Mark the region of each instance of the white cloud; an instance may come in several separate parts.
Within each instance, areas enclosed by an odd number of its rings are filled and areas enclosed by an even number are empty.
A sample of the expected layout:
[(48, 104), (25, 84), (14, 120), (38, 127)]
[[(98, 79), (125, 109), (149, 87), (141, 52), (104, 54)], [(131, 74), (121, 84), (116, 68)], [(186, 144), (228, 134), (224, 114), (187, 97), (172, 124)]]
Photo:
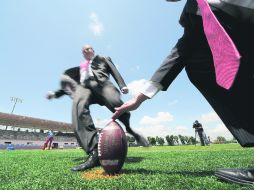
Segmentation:
[(218, 115), (214, 112), (208, 112), (210, 113), (202, 114), (201, 117), (201, 122), (207, 123), (212, 122), (221, 122), (221, 121)]
[(201, 118), (201, 123), (202, 123), (206, 124), (204, 126), (203, 124), (204, 130), (207, 136), (210, 136), (210, 138), (212, 141), (216, 139), (218, 136), (222, 136), (226, 138), (228, 140), (232, 139), (233, 137), (232, 135), (223, 123), (219, 117), (215, 112), (210, 112), (208, 113), (202, 114), (200, 118)]
[(101, 36), (102, 32), (104, 31), (104, 27), (102, 23), (100, 22), (98, 17), (96, 13), (91, 13), (89, 19), (90, 17), (90, 21), (89, 28), (95, 37), (96, 36)]
[[(154, 125), (152, 126), (140, 127), (133, 129), (135, 130), (146, 137), (151, 136), (151, 137), (155, 137), (157, 136), (165, 138), (168, 135), (178, 135), (180, 134), (184, 136), (191, 136), (195, 137), (195, 130), (190, 127), (183, 126), (179, 126), (173, 127), (162, 125)], [(218, 136), (222, 136), (226, 138), (227, 140), (231, 140), (233, 137), (226, 127), (222, 124), (218, 124), (216, 127), (212, 128), (207, 128), (209, 129), (204, 128), (204, 131), (208, 137), (209, 136), (212, 141), (216, 139)]]
[(148, 126), (155, 125), (159, 125), (163, 123), (173, 121), (174, 117), (170, 113), (166, 112), (159, 112), (158, 111), (157, 116), (153, 117), (148, 116), (144, 116), (140, 121), (140, 124), (143, 125), (150, 125)]
[(151, 137), (155, 137), (157, 136), (165, 138), (168, 135), (178, 135), (180, 134), (186, 136), (194, 136), (195, 134), (193, 130), (191, 128), (183, 126), (171, 127), (163, 125), (153, 125), (155, 126), (141, 127), (134, 129), (138, 131), (138, 132), (146, 137), (150, 136)]
[(129, 89), (131, 95), (135, 96), (136, 95), (140, 92), (140, 90), (144, 85), (146, 81), (145, 79), (140, 79), (142, 80), (137, 80), (133, 81), (127, 85)]
[(157, 137), (155, 136), (163, 137), (163, 138), (168, 135), (171, 135), (172, 133), (170, 128), (162, 125), (158, 125), (158, 126), (141, 127), (136, 130), (141, 134), (146, 137), (150, 136), (151, 137)]
[(189, 128), (188, 128), (184, 126), (179, 126), (175, 127), (175, 132), (179, 133), (180, 135), (182, 132), (186, 132), (185, 133), (189, 131)]
[(207, 134), (208, 137), (209, 135), (212, 141), (216, 139), (218, 136), (222, 136), (226, 138), (228, 140), (232, 139), (233, 137), (231, 133), (229, 131), (225, 126), (224, 124), (218, 124), (216, 127), (208, 129), (205, 131)]

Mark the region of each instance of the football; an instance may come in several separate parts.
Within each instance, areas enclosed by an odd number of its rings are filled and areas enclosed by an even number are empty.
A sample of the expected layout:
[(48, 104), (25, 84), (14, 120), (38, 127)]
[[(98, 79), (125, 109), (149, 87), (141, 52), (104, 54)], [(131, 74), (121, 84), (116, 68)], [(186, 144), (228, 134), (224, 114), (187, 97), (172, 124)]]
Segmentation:
[(127, 153), (128, 148), (127, 143), (127, 139), (125, 133), (121, 127), (117, 122), (113, 121), (112, 121), (106, 125), (101, 131), (99, 134), (98, 150), (98, 154), (100, 163), (104, 170), (107, 174), (114, 174), (119, 173), (124, 163)]

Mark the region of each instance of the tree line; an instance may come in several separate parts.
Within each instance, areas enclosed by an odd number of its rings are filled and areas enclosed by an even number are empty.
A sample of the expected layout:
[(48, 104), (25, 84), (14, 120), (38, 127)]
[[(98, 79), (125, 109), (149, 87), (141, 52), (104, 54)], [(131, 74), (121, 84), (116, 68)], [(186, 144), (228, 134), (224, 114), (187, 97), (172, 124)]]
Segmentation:
[[(161, 145), (159, 146), (165, 145), (166, 142), (168, 144), (166, 145), (172, 146), (181, 144), (184, 145), (193, 145), (199, 142), (195, 139), (195, 138), (191, 136), (187, 136), (177, 135), (178, 136), (172, 135), (167, 135), (165, 138), (165, 139), (161, 137), (155, 136), (157, 137), (147, 137), (147, 141), (148, 140), (150, 145), (154, 146), (157, 145)], [(127, 136), (127, 139), (130, 146), (135, 146), (135, 138), (130, 136)]]
[[(155, 145), (161, 146), (165, 145), (165, 142), (167, 146), (184, 145), (194, 145), (200, 142), (192, 136), (185, 136), (178, 134), (180, 135), (168, 135), (164, 138), (156, 136), (157, 137), (147, 137), (147, 141), (148, 140), (150, 145), (153, 146), (157, 146)], [(218, 136), (213, 142), (215, 144), (235, 143), (237, 143), (236, 139), (234, 138), (231, 140), (226, 140), (226, 138), (222, 136)], [(127, 136), (127, 139), (129, 146), (136, 146), (136, 142), (134, 137), (130, 136)]]

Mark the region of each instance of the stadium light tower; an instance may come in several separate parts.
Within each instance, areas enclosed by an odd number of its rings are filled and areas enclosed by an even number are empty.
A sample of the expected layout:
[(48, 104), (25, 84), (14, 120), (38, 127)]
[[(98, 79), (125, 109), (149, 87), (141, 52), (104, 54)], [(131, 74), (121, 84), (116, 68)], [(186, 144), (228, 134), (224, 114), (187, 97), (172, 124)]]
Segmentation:
[[(12, 109), (11, 114), (13, 114), (15, 108), (17, 103), (22, 103), (23, 100), (17, 97), (11, 97), (10, 100), (14, 102), (13, 108)], [(7, 130), (8, 126), (6, 124), (6, 129), (4, 130)]]

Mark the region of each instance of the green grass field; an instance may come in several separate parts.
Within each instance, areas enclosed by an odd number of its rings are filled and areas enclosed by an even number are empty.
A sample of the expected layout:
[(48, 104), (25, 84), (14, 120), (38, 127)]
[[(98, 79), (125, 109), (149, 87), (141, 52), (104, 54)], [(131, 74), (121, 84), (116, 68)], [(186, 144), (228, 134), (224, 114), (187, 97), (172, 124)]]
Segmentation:
[[(108, 178), (104, 179), (98, 178), (92, 179), (83, 177), (84, 172), (71, 172), (70, 167), (82, 163), (84, 154), (82, 150), (52, 150), (48, 151), (32, 150), (0, 151), (0, 190), (26, 190), (30, 189), (35, 190), (39, 189), (46, 190), (62, 189), (67, 190), (87, 189), (88, 190), (94, 189), (98, 190), (102, 189), (115, 190), (135, 190), (139, 189), (146, 190), (164, 189), (181, 190), (222, 190), (254, 189), (254, 187), (244, 187), (219, 181), (213, 175), (214, 171), (219, 168), (237, 168), (254, 167), (254, 148), (243, 149), (237, 144), (228, 144), (226, 145), (213, 145), (205, 147), (197, 146), (172, 146), (141, 148), (129, 148), (128, 155), (121, 174), (115, 178)], [(98, 167), (88, 172), (92, 173), (102, 168)]]

